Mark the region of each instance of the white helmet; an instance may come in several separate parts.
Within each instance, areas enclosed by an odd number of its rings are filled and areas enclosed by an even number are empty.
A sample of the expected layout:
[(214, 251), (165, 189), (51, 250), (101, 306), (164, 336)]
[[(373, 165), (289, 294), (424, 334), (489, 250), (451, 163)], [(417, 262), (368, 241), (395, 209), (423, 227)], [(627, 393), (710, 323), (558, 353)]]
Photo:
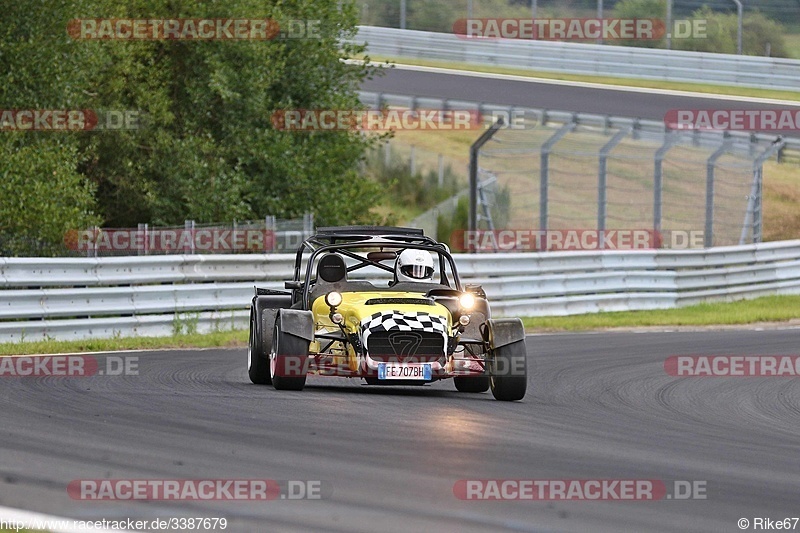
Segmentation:
[(399, 255), (396, 265), (396, 275), (398, 281), (431, 281), (434, 273), (434, 266), (432, 256), (428, 251), (415, 249), (406, 249)]

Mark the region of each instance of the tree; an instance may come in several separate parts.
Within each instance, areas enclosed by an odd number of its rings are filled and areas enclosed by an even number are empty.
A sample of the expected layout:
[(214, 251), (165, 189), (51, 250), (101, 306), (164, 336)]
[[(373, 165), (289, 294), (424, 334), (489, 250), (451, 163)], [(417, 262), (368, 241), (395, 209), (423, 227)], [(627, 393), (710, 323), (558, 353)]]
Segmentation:
[(235, 0), (225, 3), (197, 4), (188, 0), (142, 0), (134, 6), (123, 0), (113, 0), (113, 17), (149, 16), (207, 18), (239, 17), (287, 20), (320, 21), (318, 37), (269, 41), (223, 42), (158, 41), (142, 42), (87, 42), (84, 46), (100, 48), (111, 58), (91, 89), (98, 94), (98, 104), (141, 110), (147, 118), (142, 130), (99, 137), (90, 151), (97, 156), (82, 169), (99, 184), (99, 198), (113, 224), (127, 226), (143, 220), (159, 223), (181, 223), (186, 217), (206, 222), (235, 218), (260, 218), (268, 214), (289, 218), (312, 210), (322, 224), (370, 221), (369, 211), (379, 198), (377, 186), (358, 175), (357, 168), (371, 139), (352, 132), (304, 133), (276, 131), (269, 120), (276, 109), (352, 109), (360, 107), (355, 89), (363, 78), (374, 73), (374, 68), (342, 63), (341, 59), (364, 51), (362, 47), (341, 43), (341, 39), (355, 35), (356, 4), (331, 0), (316, 2), (298, 0), (269, 7), (259, 0)]
[[(100, 219), (95, 213), (94, 185), (76, 170), (83, 156), (79, 146), (78, 134), (53, 131), (13, 131), (16, 122), (7, 121), (0, 124), (0, 255), (52, 254), (63, 251), (63, 239), (69, 230), (99, 223)], [(17, 110), (80, 109), (85, 96), (82, 92), (97, 64), (96, 58), (77, 49), (56, 21), (66, 17), (72, 6), (62, 2), (49, 5), (42, 3), (11, 3), (3, 6), (4, 23), (0, 28), (0, 109), (9, 112)]]
[[(614, 17), (622, 19), (655, 19), (661, 21), (665, 21), (666, 17), (666, 0), (622, 0), (616, 4), (613, 10)], [(663, 34), (659, 38), (650, 40), (622, 40), (615, 44), (653, 48), (662, 47), (665, 39)]]
[[(181, 224), (187, 217), (204, 222), (251, 218), (296, 216), (311, 210), (321, 224), (368, 222), (375, 218), (370, 211), (381, 195), (377, 185), (358, 174), (358, 167), (372, 139), (357, 132), (299, 133), (275, 130), (269, 118), (278, 109), (354, 109), (360, 107), (356, 91), (362, 79), (376, 73), (372, 67), (344, 63), (340, 60), (364, 52), (364, 47), (341, 43), (354, 36), (357, 14), (354, 2), (295, 0), (266, 4), (261, 0), (234, 0), (202, 3), (186, 0), (63, 0), (46, 3), (6, 3), (0, 36), (0, 106), (4, 109), (95, 109), (101, 118), (110, 111), (140, 114), (139, 129), (101, 130), (86, 132), (22, 132), (0, 139), (0, 148), (7, 187), (24, 175), (27, 180), (46, 180), (59, 186), (59, 194), (41, 187), (18, 187), (12, 197), (0, 198), (0, 211), (8, 216), (67, 200), (76, 202), (74, 211), (52, 212), (39, 223), (52, 225), (42, 234), (54, 235), (50, 229), (98, 222), (96, 211), (106, 226), (130, 227), (138, 223)], [(71, 38), (67, 31), (70, 20), (86, 18), (226, 18), (275, 19), (286, 29), (289, 21), (313, 21), (307, 38), (235, 41), (139, 40), (84, 40)], [(20, 225), (4, 224), (5, 232), (23, 231)]]

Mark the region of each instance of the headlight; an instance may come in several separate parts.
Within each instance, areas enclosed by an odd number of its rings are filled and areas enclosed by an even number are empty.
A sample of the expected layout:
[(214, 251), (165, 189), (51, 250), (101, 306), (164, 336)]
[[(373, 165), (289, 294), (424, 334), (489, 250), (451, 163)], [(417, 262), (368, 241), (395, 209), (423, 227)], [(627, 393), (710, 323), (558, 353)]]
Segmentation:
[(465, 293), (460, 296), (459, 301), (461, 307), (466, 310), (470, 310), (474, 307), (475, 303), (475, 297), (470, 293)]
[(335, 307), (339, 306), (342, 302), (342, 296), (339, 292), (333, 291), (326, 294), (325, 299), (326, 304), (331, 307)]

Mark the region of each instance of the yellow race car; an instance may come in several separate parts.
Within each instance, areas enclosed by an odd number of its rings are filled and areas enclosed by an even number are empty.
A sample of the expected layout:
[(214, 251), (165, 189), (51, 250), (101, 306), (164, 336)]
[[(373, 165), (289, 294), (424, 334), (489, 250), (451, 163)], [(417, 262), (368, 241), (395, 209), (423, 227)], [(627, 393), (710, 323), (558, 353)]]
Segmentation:
[(496, 399), (510, 401), (523, 399), (527, 386), (527, 354), (523, 324), (516, 318), (492, 319), (485, 293), (479, 285), (461, 285), (454, 260), (446, 245), (437, 242), (418, 229), (366, 226), (320, 228), (316, 234), (303, 242), (297, 250), (293, 279), (285, 283), (285, 292), (256, 287), (251, 306), (248, 351), (248, 375), (254, 384), (272, 384), (277, 390), (302, 390), (308, 375), (339, 376), (364, 379), (369, 385), (421, 385), (452, 377), (457, 391), (481, 393), (490, 389)]

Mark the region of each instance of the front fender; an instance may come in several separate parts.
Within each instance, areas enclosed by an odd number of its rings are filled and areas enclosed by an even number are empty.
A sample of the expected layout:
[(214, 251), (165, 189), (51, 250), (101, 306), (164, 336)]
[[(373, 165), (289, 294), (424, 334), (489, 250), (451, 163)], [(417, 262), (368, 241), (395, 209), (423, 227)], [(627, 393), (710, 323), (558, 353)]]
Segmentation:
[(312, 311), (308, 310), (288, 309), (280, 309), (278, 313), (280, 320), (281, 328), (282, 332), (292, 335), (310, 342), (314, 340), (314, 320)]
[(500, 319), (488, 319), (486, 322), (487, 341), (490, 349), (494, 349), (511, 344), (516, 342), (525, 340), (525, 331), (521, 319), (517, 318), (504, 318)]

